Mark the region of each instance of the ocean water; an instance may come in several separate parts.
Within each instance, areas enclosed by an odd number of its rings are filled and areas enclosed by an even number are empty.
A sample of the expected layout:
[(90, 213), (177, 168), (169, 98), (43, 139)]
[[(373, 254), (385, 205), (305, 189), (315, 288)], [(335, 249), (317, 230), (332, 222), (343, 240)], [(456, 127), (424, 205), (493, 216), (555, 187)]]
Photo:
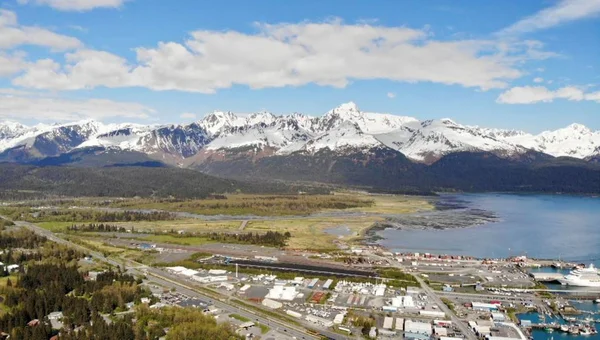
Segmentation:
[[(377, 242), (393, 251), (404, 251), (427, 252), (439, 254), (468, 255), (483, 258), (505, 257), (517, 255), (525, 255), (530, 257), (552, 259), (557, 258), (575, 262), (600, 264), (600, 198), (594, 197), (559, 195), (506, 194), (453, 194), (440, 197), (441, 201), (462, 201), (465, 209), (479, 209), (495, 213), (498, 221), (476, 226), (439, 230), (388, 229), (377, 231), (376, 235), (382, 238)], [(445, 213), (452, 214), (456, 213), (451, 210)]]

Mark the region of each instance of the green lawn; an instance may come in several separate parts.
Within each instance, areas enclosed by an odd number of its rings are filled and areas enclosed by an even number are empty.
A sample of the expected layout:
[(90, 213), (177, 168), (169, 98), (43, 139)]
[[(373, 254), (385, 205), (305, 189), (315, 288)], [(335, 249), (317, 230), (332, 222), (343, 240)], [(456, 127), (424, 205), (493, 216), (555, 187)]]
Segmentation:
[(242, 322), (247, 322), (251, 320), (247, 318), (237, 314), (230, 314), (230, 317), (234, 319), (238, 320)]
[(13, 274), (12, 275), (4, 277), (0, 277), (0, 287), (5, 287), (8, 279), (10, 279), (13, 285), (14, 285), (17, 283), (18, 277), (17, 275)]
[(56, 233), (65, 232), (67, 229), (67, 227), (71, 226), (75, 223), (71, 222), (39, 222), (35, 224), (43, 228)]

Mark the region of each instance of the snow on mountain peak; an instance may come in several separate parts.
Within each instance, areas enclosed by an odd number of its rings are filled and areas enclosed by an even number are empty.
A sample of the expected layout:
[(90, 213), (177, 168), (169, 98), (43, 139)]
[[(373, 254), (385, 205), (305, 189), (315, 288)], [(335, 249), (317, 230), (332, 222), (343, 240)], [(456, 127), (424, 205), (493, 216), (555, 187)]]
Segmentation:
[(521, 131), (484, 128), (459, 124), (448, 118), (420, 121), (411, 117), (360, 111), (355, 102), (347, 102), (331, 110), (321, 117), (312, 117), (299, 113), (277, 116), (267, 112), (237, 115), (230, 111), (214, 111), (195, 123), (187, 125), (167, 125), (105, 124), (93, 120), (28, 127), (16, 122), (0, 122), (0, 152), (18, 146), (37, 148), (38, 154), (44, 155), (86, 147), (101, 147), (142, 152), (152, 155), (179, 159), (188, 157), (202, 150), (268, 150), (277, 154), (287, 154), (298, 151), (313, 153), (325, 148), (338, 152), (365, 150), (375, 147), (386, 146), (400, 152), (415, 161), (432, 162), (447, 154), (462, 151), (489, 151), (502, 156), (522, 153), (528, 150), (534, 150), (554, 156), (566, 156), (584, 159), (600, 154), (600, 131), (595, 132), (580, 124), (572, 124), (564, 128), (535, 135)]
[(360, 110), (357, 105), (356, 103), (351, 101), (351, 102), (344, 103), (337, 107), (338, 108), (333, 109), (333, 111), (340, 112), (360, 112)]

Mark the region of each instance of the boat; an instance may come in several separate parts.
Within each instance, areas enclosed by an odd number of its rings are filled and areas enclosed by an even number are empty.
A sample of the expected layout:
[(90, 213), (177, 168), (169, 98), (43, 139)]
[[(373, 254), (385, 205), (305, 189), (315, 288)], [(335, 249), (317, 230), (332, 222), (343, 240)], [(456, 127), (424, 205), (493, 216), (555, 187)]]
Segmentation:
[(564, 332), (568, 332), (569, 330), (569, 326), (567, 325), (561, 325), (560, 328), (561, 331)]
[(569, 274), (558, 280), (562, 285), (584, 287), (600, 287), (600, 274), (593, 264), (590, 264), (589, 267), (578, 269), (572, 270)]
[(598, 300), (597, 298), (594, 302), (598, 304), (600, 304), (600, 297)]
[(546, 327), (545, 330), (547, 333), (553, 333), (554, 331), (554, 329), (550, 327)]
[(590, 335), (592, 334), (590, 330), (587, 328), (582, 328), (579, 333), (580, 335), (584, 335), (585, 336)]
[(575, 335), (579, 334), (579, 328), (575, 326), (569, 328), (569, 333), (573, 335)]

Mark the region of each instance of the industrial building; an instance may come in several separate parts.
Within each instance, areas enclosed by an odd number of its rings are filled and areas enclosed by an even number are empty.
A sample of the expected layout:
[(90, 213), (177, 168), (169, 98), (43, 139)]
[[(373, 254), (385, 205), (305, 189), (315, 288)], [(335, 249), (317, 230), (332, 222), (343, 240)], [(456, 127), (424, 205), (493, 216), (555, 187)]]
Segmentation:
[(298, 293), (296, 289), (296, 287), (274, 286), (274, 287), (270, 289), (268, 294), (267, 294), (266, 298), (276, 300), (291, 301), (295, 299), (298, 295)]
[(394, 318), (392, 317), (385, 317), (384, 320), (383, 324), (383, 328), (386, 329), (391, 330), (393, 328), (393, 324)]
[(498, 306), (497, 304), (493, 304), (478, 302), (472, 302), (472, 306), (473, 310), (482, 311), (494, 311), (498, 310)]
[(431, 324), (423, 322), (410, 320), (406, 320), (404, 326), (404, 331), (407, 333), (411, 333), (424, 335), (431, 336), (433, 332)]
[(403, 331), (404, 329), (404, 319), (402, 318), (396, 318), (395, 326), (395, 330), (399, 331)]
[(262, 305), (268, 308), (273, 309), (279, 309), (283, 307), (283, 304), (277, 301), (272, 300), (267, 298), (266, 298), (262, 301)]
[(412, 296), (398, 296), (394, 298), (392, 298), (391, 306), (398, 308), (402, 307), (403, 308), (414, 308), (415, 304), (414, 300)]

